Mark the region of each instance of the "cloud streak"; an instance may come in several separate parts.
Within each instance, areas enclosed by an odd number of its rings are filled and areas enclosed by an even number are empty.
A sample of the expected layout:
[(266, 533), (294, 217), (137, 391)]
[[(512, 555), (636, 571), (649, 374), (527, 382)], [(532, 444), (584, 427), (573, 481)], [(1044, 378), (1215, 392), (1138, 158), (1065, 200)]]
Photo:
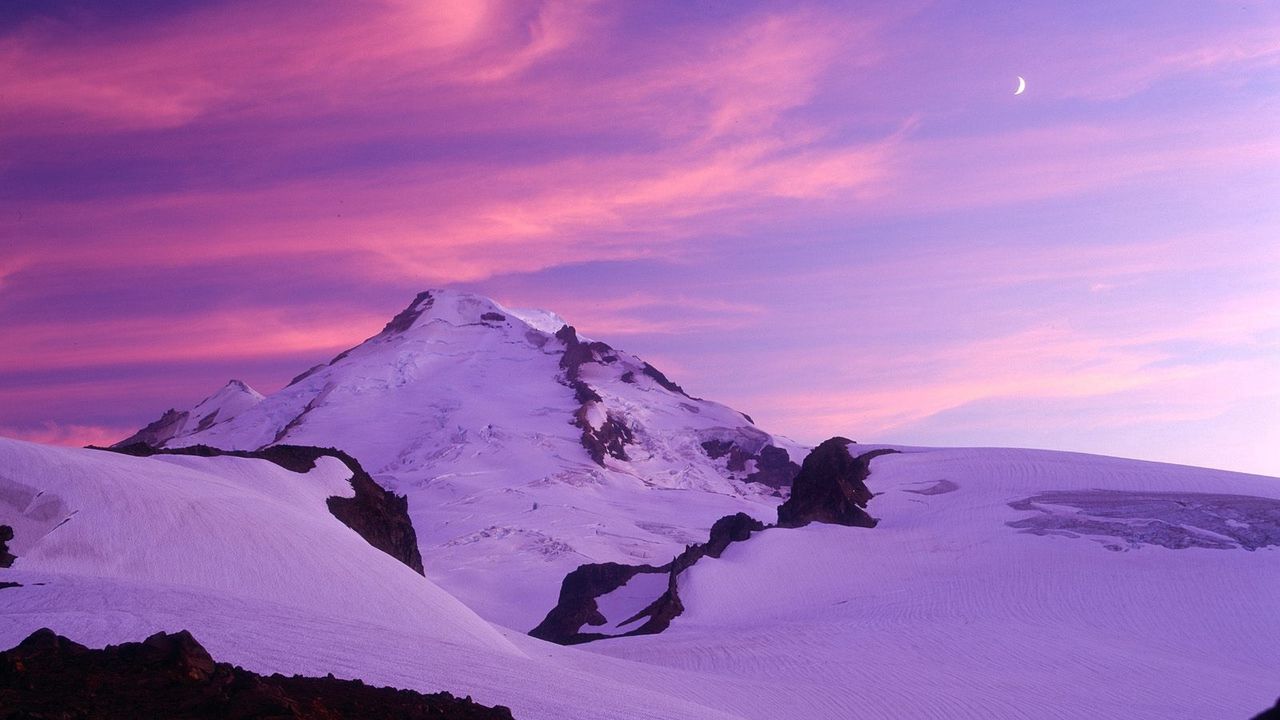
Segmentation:
[[(973, 427), (994, 419), (996, 401), (1036, 397), (1051, 407), (1078, 408), (1085, 399), (1142, 397), (1152, 428), (1222, 412), (1244, 392), (1224, 379), (1235, 373), (1262, 386), (1273, 355), (1267, 306), (1277, 298), (1274, 197), (1280, 192), (1280, 134), (1269, 120), (1280, 73), (1279, 15), (1267, 5), (1172, 2), (1160, 13), (1030, 3), (995, 16), (963, 3), (764, 4), (606, 3), (585, 0), (315, 3), (302, 10), (240, 0), (218, 0), (143, 11), (53, 2), (0, 28), (0, 304), (0, 384), (10, 409), (0, 424), (20, 434), (58, 439), (141, 423), (181, 395), (198, 399), (237, 367), (264, 389), (372, 333), (423, 286), (460, 283), (518, 306), (549, 305), (590, 333), (669, 363), (687, 387), (737, 403), (768, 426), (816, 440), (815, 431), (894, 435), (961, 411)], [(1208, 363), (1183, 363), (1166, 349), (1180, 342), (1230, 348)], [(1101, 401), (1095, 421), (1106, 427), (1118, 408)], [(107, 392), (117, 412), (81, 400)], [(1012, 97), (1013, 76), (1028, 76), (1028, 93)], [(46, 389), (23, 385), (38, 367)]]

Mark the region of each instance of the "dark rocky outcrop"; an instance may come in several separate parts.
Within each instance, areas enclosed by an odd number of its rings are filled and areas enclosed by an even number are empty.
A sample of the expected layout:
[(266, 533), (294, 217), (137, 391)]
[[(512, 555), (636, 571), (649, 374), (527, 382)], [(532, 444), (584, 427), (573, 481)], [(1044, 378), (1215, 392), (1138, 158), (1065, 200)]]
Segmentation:
[[(404, 332), (412, 328), (415, 322), (434, 305), (435, 299), (430, 291), (424, 291), (417, 294), (412, 302), (403, 310), (392, 318), (374, 338), (379, 338)], [(327, 362), (318, 364), (291, 379), (286, 387), (292, 386), (313, 375), (324, 368), (331, 366), (348, 357), (355, 348), (351, 348), (340, 353)]]
[(141, 443), (152, 447), (161, 447), (173, 437), (189, 416), (189, 412), (170, 409), (163, 413), (161, 417), (117, 444), (117, 446), (127, 446)]
[[(870, 460), (880, 455), (898, 451), (887, 449), (874, 450), (854, 457), (847, 452), (852, 440), (836, 437), (822, 443), (808, 455), (793, 484), (791, 498), (778, 509), (779, 523), (773, 527), (743, 513), (722, 517), (712, 525), (707, 543), (690, 545), (670, 562), (658, 567), (647, 565), (636, 566), (613, 563), (581, 565), (563, 580), (558, 604), (529, 635), (564, 645), (578, 644), (606, 638), (661, 633), (685, 610), (679, 593), (679, 577), (704, 557), (719, 558), (732, 543), (747, 541), (756, 533), (773, 528), (796, 528), (814, 521), (861, 527), (874, 527), (876, 522), (864, 509), (873, 496), (864, 483), (870, 472)], [(596, 599), (621, 587), (642, 572), (662, 572), (667, 574), (666, 587), (652, 602), (632, 617), (618, 621), (602, 616)], [(701, 444), (711, 458), (730, 456), (736, 450), (743, 452), (732, 441), (710, 440)], [(582, 632), (583, 626), (605, 626), (611, 619), (617, 628), (644, 621), (632, 630), (611, 635), (597, 632)]]
[(733, 472), (744, 472), (746, 468), (746, 462), (755, 458), (753, 454), (743, 449), (731, 440), (713, 439), (701, 443), (702, 448), (709, 458), (718, 459), (727, 456), (727, 469)]
[(1260, 714), (1254, 717), (1253, 720), (1280, 720), (1280, 700), (1279, 698), (1274, 706), (1264, 711)]
[(793, 462), (786, 450), (767, 443), (755, 453), (740, 447), (734, 440), (714, 439), (700, 443), (703, 450), (712, 460), (727, 456), (727, 469), (731, 472), (739, 473), (747, 471), (747, 461), (755, 461), (755, 470), (742, 479), (746, 482), (760, 483), (776, 489), (789, 487), (800, 470), (800, 466)]
[(351, 482), (356, 494), (352, 497), (330, 496), (326, 501), (331, 514), (355, 531), (374, 547), (395, 558), (420, 574), (424, 575), (424, 567), (417, 540), (416, 535), (407, 511), (407, 498), (393, 493), (381, 487), (361, 468), (354, 472)]
[[(763, 523), (742, 512), (718, 520), (712, 525), (707, 543), (689, 546), (669, 563), (658, 567), (647, 565), (626, 565), (615, 563), (588, 564), (580, 566), (564, 578), (557, 604), (537, 627), (530, 631), (530, 636), (564, 645), (572, 645), (601, 639), (660, 633), (668, 628), (672, 620), (682, 614), (684, 607), (679, 597), (678, 580), (680, 575), (704, 557), (719, 558), (729, 544), (749, 539), (752, 533), (766, 529)], [(621, 587), (641, 573), (664, 573), (667, 577), (666, 589), (649, 604), (633, 616), (622, 620), (618, 625), (623, 626), (645, 621), (632, 630), (614, 635), (581, 631), (583, 626), (603, 626), (609, 622), (600, 612), (596, 599)]]
[(0, 568), (10, 568), (17, 557), (9, 552), (8, 544), (14, 537), (14, 533), (13, 528), (7, 525), (0, 525)]
[(698, 399), (688, 395), (681, 386), (668, 379), (661, 371), (646, 362), (644, 364), (642, 372), (660, 385), (660, 386), (669, 391), (691, 399)]
[(633, 441), (633, 434), (629, 426), (621, 419), (612, 413), (607, 413), (605, 421), (598, 428), (591, 426), (585, 417), (585, 410), (579, 410), (582, 417), (578, 419), (578, 426), (583, 429), (582, 444), (594, 461), (603, 467), (605, 455), (624, 461), (629, 459), (625, 446)]
[[(14, 535), (13, 529), (9, 526), (5, 525), (0, 525), (0, 568), (7, 568), (11, 567), (16, 558), (8, 549), (8, 542), (13, 539)], [(0, 580), (0, 589), (15, 587), (21, 587), (21, 583), (9, 582)]]
[(581, 442), (594, 462), (603, 467), (606, 456), (625, 461), (629, 459), (625, 447), (634, 440), (632, 432), (626, 422), (612, 413), (608, 413), (598, 428), (591, 423), (590, 418), (593, 404), (602, 402), (602, 397), (581, 376), (581, 365), (592, 362), (607, 364), (618, 361), (616, 351), (604, 342), (581, 342), (572, 326), (564, 325), (554, 335), (564, 344), (565, 349), (559, 364), (564, 373), (564, 383), (574, 390), (575, 401), (580, 404), (574, 415), (574, 425), (582, 431)]
[(658, 573), (667, 571), (666, 566), (660, 568), (647, 565), (628, 565), (616, 563), (593, 563), (582, 565), (569, 573), (563, 580), (557, 604), (537, 627), (529, 632), (530, 636), (564, 645), (570, 645), (608, 637), (600, 633), (581, 633), (583, 626), (602, 626), (608, 621), (600, 612), (595, 599), (622, 587), (639, 573)]
[(791, 486), (802, 467), (791, 460), (786, 450), (770, 445), (765, 445), (756, 457), (756, 471), (746, 477), (746, 482), (760, 483), (776, 489)]
[(746, 514), (740, 512), (733, 515), (722, 517), (713, 524), (710, 530), (708, 542), (694, 548), (700, 548), (703, 555), (718, 559), (731, 543), (748, 540), (753, 532), (758, 532), (766, 529), (765, 524)]
[(201, 445), (168, 449), (157, 449), (141, 443), (131, 445), (97, 448), (143, 457), (159, 454), (173, 454), (212, 457), (222, 455), (266, 460), (294, 472), (305, 473), (313, 469), (319, 457), (334, 457), (343, 462), (352, 473), (351, 484), (356, 494), (350, 498), (335, 496), (328, 498), (327, 503), (330, 513), (365, 539), (369, 544), (403, 563), (420, 574), (424, 574), (423, 562), (412, 523), (407, 512), (407, 497), (396, 495), (377, 484), (354, 457), (338, 449), (290, 445), (274, 445), (255, 451), (228, 451)]
[(506, 320), (506, 316), (500, 313), (494, 312), (485, 312), (480, 316), (482, 321), (489, 322), (501, 322)]
[(429, 290), (417, 294), (412, 302), (403, 310), (395, 316), (384, 327), (380, 334), (385, 335), (404, 332), (410, 329), (419, 317), (434, 305), (434, 298)]
[(447, 693), (424, 694), (413, 691), (367, 685), (358, 680), (278, 675), (264, 676), (215, 660), (188, 632), (158, 633), (142, 641), (92, 650), (42, 628), (11, 650), (0, 652), (0, 718), (65, 720), (163, 718), (247, 720), (254, 718), (325, 720), (380, 718), (478, 720), (511, 720), (510, 709), (500, 706), (490, 708)]
[(878, 522), (865, 511), (866, 506), (873, 495), (864, 483), (870, 472), (870, 461), (877, 456), (897, 451), (885, 449), (871, 451), (854, 457), (847, 448), (853, 442), (845, 438), (835, 437), (823, 442), (806, 457), (799, 473), (793, 481), (790, 498), (778, 508), (778, 526), (790, 528), (800, 527), (814, 521), (826, 523), (860, 527), (874, 527)]

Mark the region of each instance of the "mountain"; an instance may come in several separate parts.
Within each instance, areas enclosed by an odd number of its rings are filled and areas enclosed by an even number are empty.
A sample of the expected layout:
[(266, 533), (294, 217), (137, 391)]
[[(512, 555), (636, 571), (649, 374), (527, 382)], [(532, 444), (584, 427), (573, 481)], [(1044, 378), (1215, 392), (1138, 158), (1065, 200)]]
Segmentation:
[[(329, 512), (328, 499), (353, 494), (351, 467), (321, 455), (305, 473), (252, 457), (161, 455), (142, 457), (0, 440), (0, 525), (13, 527), (13, 567), (0, 572), (0, 649), (14, 646), (43, 626), (90, 648), (141, 640), (157, 632), (190, 631), (218, 658), (256, 673), (357, 678), (369, 684), (470, 696), (486, 705), (507, 705), (518, 719), (713, 719), (958, 717), (963, 718), (1246, 718), (1275, 701), (1280, 625), (1273, 601), (1280, 589), (1280, 479), (1045, 450), (900, 448), (849, 466), (827, 443), (812, 470), (852, 468), (851, 495), (864, 498), (875, 527), (829, 524), (842, 518), (815, 511), (802, 527), (750, 528), (679, 573), (680, 613), (662, 633), (561, 647), (489, 624), (437, 584), (375, 547)], [(645, 601), (654, 575), (643, 572), (598, 604), (607, 623), (615, 625)], [(885, 449), (845, 445), (863, 456)]]
[(693, 396), (638, 357), (581, 335), (550, 313), (513, 311), (478, 296), (432, 290), (421, 295), (378, 334), (248, 407), (157, 440), (163, 452), (137, 441), (112, 453), (0, 440), (0, 566), (0, 650), (44, 627), (87, 647), (139, 641), (157, 632), (189, 631), (218, 659), (260, 674), (327, 675), (424, 692), (446, 691), (532, 719), (1019, 718), (1247, 718), (1275, 701), (1280, 663), (1280, 478), (1054, 451), (864, 445), (833, 437), (807, 454), (731, 409)]
[[(99, 450), (52, 447), (0, 438), (0, 527), (14, 530), (7, 547), (17, 559), (0, 573), (0, 650), (14, 647), (42, 627), (91, 648), (143, 640), (158, 632), (190, 632), (218, 659), (260, 675), (336, 676), (375, 685), (469, 696), (486, 705), (508, 705), (518, 718), (697, 720), (734, 718), (665, 690), (666, 672), (571, 651), (493, 626), (433, 582), (373, 545), (332, 513), (330, 499), (357, 496), (352, 468), (337, 457), (321, 451), (308, 471), (287, 456), (278, 458), (168, 454), (140, 457)], [(10, 678), (26, 684), (39, 679)]]
[(262, 395), (241, 381), (232, 379), (224, 387), (189, 410), (181, 411), (174, 409), (167, 410), (162, 416), (119, 444), (124, 445), (140, 443), (159, 448), (175, 439), (203, 431), (220, 422), (224, 422), (259, 403), (263, 399)]
[[(1280, 479), (1196, 468), (1060, 452), (990, 448), (946, 449), (899, 447), (869, 461), (867, 510), (877, 521), (873, 529), (814, 522), (799, 528), (772, 527), (727, 545), (718, 559), (703, 558), (678, 577), (682, 611), (664, 632), (578, 645), (602, 656), (696, 673), (719, 681), (687, 683), (688, 697), (746, 718), (1247, 718), (1273, 703), (1280, 690), (1280, 611)], [(648, 601), (643, 574), (633, 595), (629, 583), (600, 602), (608, 628)]]
[(717, 518), (738, 512), (769, 514), (798, 470), (805, 449), (757, 428), (748, 416), (723, 405), (691, 396), (654, 366), (631, 354), (583, 336), (552, 312), (512, 310), (479, 295), (443, 290), (422, 292), (375, 336), (298, 376), (288, 386), (262, 399), (234, 383), (186, 413), (172, 412), (123, 442), (168, 447), (202, 444), (232, 450), (252, 450), (280, 443), (337, 447), (353, 455), (382, 486), (407, 496), (429, 576), (489, 619), (522, 631), (532, 628), (555, 602), (560, 578), (580, 564), (590, 562), (662, 562), (703, 536)]

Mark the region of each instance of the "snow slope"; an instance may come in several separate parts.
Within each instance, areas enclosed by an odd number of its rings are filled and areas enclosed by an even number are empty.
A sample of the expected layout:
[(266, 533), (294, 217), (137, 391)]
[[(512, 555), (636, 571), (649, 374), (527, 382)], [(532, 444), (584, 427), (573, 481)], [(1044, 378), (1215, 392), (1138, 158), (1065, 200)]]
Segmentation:
[[(814, 524), (801, 529), (771, 529), (729, 547), (720, 560), (704, 559), (680, 578), (685, 611), (663, 635), (597, 642), (583, 647), (601, 654), (746, 682), (733, 693), (692, 681), (680, 689), (743, 717), (990, 718), (1246, 718), (1272, 703), (1280, 684), (1280, 479), (1068, 453), (998, 449), (908, 450), (874, 459), (868, 485), (877, 495), (868, 508), (881, 522), (874, 530)], [(1185, 535), (1212, 539), (1187, 512), (1190, 507), (1208, 507), (1212, 522), (1246, 538), (1270, 538), (1268, 546), (1250, 551), (1217, 535), (1223, 549), (1166, 547), (1152, 542)], [(1046, 491), (1067, 491), (1099, 501), (1113, 534), (1084, 534), (1100, 527), (1082, 509), (1045, 503), (1030, 511), (1009, 506)], [(1065, 534), (1035, 535), (1008, 524), (1059, 513), (1077, 526)]]
[[(0, 524), (15, 527), (14, 567), (0, 572), (0, 581), (21, 584), (0, 589), (0, 647), (9, 648), (42, 626), (92, 646), (136, 640), (159, 630), (189, 629), (217, 658), (257, 671), (339, 676), (428, 691), (447, 690), (513, 708), (521, 719), (731, 718), (716, 710), (676, 698), (661, 690), (676, 673), (598, 658), (495, 629), (435, 585), (371, 546), (327, 512), (325, 497), (351, 494), (346, 467), (334, 458), (321, 458), (313, 472), (298, 474), (256, 458), (163, 456), (136, 458), (102, 451), (56, 448), (0, 438)], [(602, 707), (600, 693), (611, 699)]]
[[(510, 310), (479, 295), (436, 290), (421, 294), (380, 333), (228, 419), (174, 435), (161, 443), (172, 447), (202, 443), (226, 449), (253, 450), (276, 442), (338, 447), (355, 456), (381, 485), (407, 496), (429, 577), (489, 619), (522, 631), (532, 628), (555, 600), (561, 577), (582, 562), (665, 562), (685, 544), (702, 540), (714, 519), (737, 511), (768, 515), (779, 500), (771, 486), (742, 482), (757, 469), (753, 458), (731, 470), (729, 457), (710, 458), (701, 443), (715, 440), (750, 454), (769, 446), (784, 447), (797, 462), (804, 451), (755, 427), (745, 416), (723, 405), (690, 397), (644, 360), (565, 330), (561, 318), (546, 311)], [(585, 433), (617, 444), (596, 461), (584, 445)]]
[(18, 557), (12, 570), (20, 576), (23, 571), (145, 587), (178, 588), (204, 596), (289, 606), (301, 614), (322, 617), (350, 617), (353, 598), (360, 603), (359, 615), (393, 626), (417, 623), (424, 617), (448, 617), (451, 621), (432, 627), (437, 641), (481, 646), (497, 651), (513, 651), (508, 642), (456, 600), (397, 561), (377, 550), (330, 514), (324, 500), (330, 496), (352, 497), (351, 474), (340, 460), (323, 456), (309, 474), (294, 473), (266, 461), (229, 457), (158, 456), (140, 459), (103, 451), (54, 448), (0, 439), (0, 523), (15, 528), (10, 550)]
[[(937, 450), (910, 448), (872, 461), (874, 529), (821, 525), (765, 530), (690, 568), (679, 583), (685, 610), (664, 634), (601, 641), (566, 649), (492, 627), (429, 581), (369, 545), (325, 512), (323, 497), (347, 490), (344, 467), (326, 461), (304, 476), (258, 460), (162, 456), (142, 458), (0, 440), (0, 524), (16, 525), (16, 563), (0, 579), (24, 585), (0, 590), (0, 645), (9, 646), (43, 625), (92, 646), (137, 639), (157, 630), (190, 629), (217, 656), (256, 671), (337, 675), (429, 691), (444, 689), (512, 707), (519, 718), (1060, 718), (1243, 718), (1270, 704), (1280, 684), (1280, 609), (1280, 479), (1066, 453), (985, 449)], [(607, 599), (625, 611), (652, 588), (635, 587)]]

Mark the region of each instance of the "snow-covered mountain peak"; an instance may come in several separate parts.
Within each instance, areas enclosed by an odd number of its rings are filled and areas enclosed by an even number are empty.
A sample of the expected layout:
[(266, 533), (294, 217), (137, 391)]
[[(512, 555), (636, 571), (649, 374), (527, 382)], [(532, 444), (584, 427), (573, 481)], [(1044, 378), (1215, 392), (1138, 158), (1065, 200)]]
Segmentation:
[(380, 335), (384, 336), (401, 333), (436, 322), (442, 322), (454, 326), (501, 323), (512, 313), (491, 299), (477, 294), (444, 289), (431, 289), (419, 293), (410, 304), (387, 324)]
[(265, 397), (242, 381), (233, 378), (218, 391), (206, 398), (189, 410), (181, 411), (170, 409), (159, 419), (117, 444), (124, 445), (139, 443), (160, 447), (176, 438), (203, 431), (221, 422), (227, 421), (261, 402)]
[[(665, 561), (671, 550), (704, 533), (719, 516), (745, 510), (768, 513), (799, 468), (803, 450), (756, 427), (746, 415), (718, 403), (695, 397), (642, 358), (600, 341), (583, 338), (557, 315), (544, 311), (512, 311), (485, 296), (449, 290), (429, 290), (419, 294), (375, 336), (300, 375), (287, 386), (223, 422), (224, 412), (208, 424), (175, 423), (169, 415), (126, 441), (171, 447), (204, 444), (230, 450), (254, 450), (279, 443), (336, 447), (354, 456), (381, 484), (407, 496), (426, 564), (444, 575), (472, 573), (475, 564), (509, 556), (510, 572), (521, 572), (529, 556), (567, 570), (585, 561)], [(487, 588), (468, 582), (457, 585), (461, 593), (483, 595), (477, 606), (517, 627), (536, 623), (538, 611), (500, 587)], [(679, 492), (684, 514), (674, 525), (658, 507), (673, 501)], [(246, 395), (226, 387), (214, 397)], [(551, 600), (555, 586), (539, 587)], [(619, 506), (633, 508), (625, 517), (615, 511)], [(483, 582), (499, 582), (501, 571)]]
[(262, 400), (264, 396), (242, 381), (237, 379), (232, 379), (219, 390), (196, 406), (196, 411), (202, 408), (212, 411), (218, 411), (224, 414), (226, 419), (254, 405)]

